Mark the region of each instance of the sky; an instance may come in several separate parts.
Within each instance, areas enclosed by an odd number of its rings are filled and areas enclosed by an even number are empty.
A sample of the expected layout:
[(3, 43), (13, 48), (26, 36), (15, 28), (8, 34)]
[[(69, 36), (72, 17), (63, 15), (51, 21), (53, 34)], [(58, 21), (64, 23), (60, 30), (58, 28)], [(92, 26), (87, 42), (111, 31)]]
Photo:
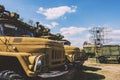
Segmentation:
[(91, 35), (89, 31), (92, 27), (104, 27), (108, 30), (107, 31), (105, 34), (106, 38), (110, 39), (108, 40), (107, 40), (105, 44), (120, 44), (120, 36), (119, 38), (120, 32), (120, 0), (0, 0), (0, 4), (5, 6), (5, 9), (10, 11), (13, 12), (18, 12), (16, 13), (20, 14), (20, 18), (23, 18), (26, 23), (30, 22), (28, 21), (33, 19), (34, 23), (39, 21), (40, 23), (46, 27), (50, 28), (52, 33), (60, 33), (65, 36), (63, 37), (68, 40), (71, 41), (71, 45), (82, 47), (84, 41), (91, 42), (93, 41), (90, 38)]

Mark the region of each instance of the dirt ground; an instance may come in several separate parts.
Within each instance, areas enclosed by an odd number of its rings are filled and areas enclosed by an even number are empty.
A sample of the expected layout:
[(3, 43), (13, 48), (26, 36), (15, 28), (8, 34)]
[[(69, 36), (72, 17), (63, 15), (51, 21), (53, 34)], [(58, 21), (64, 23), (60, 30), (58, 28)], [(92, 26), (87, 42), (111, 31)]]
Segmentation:
[(87, 60), (84, 64), (83, 69), (83, 71), (77, 71), (76, 75), (74, 79), (75, 80), (120, 80), (120, 64), (104, 64), (96, 63), (92, 63), (88, 61)]
[[(115, 64), (117, 63), (113, 64), (109, 63), (111, 64), (103, 64), (87, 61), (83, 64), (85, 65), (81, 68), (78, 67), (78, 69), (76, 66), (75, 70), (74, 68), (72, 73), (73, 74), (69, 73), (66, 75), (67, 77), (66, 79), (64, 75), (64, 77), (61, 77), (57, 78), (59, 77), (48, 79), (41, 79), (44, 80), (120, 80), (120, 64)], [(74, 79), (69, 79), (72, 77)]]

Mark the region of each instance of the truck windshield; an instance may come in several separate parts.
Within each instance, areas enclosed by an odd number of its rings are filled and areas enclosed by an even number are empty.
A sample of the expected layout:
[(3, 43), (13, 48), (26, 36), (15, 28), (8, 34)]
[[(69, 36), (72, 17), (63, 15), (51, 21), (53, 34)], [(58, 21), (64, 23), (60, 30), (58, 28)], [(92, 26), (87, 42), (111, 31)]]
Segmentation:
[(3, 36), (15, 36), (19, 37), (24, 36), (32, 36), (32, 34), (28, 31), (25, 29), (23, 29), (19, 27), (13, 26), (15, 25), (5, 24), (0, 24), (0, 35)]

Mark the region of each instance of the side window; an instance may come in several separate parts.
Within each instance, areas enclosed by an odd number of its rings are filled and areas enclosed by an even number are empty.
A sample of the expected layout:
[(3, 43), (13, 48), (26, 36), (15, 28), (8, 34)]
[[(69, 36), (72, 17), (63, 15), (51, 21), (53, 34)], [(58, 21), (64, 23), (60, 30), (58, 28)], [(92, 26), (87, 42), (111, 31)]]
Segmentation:
[(33, 37), (33, 34), (27, 30), (17, 26), (9, 24), (3, 24), (5, 25), (0, 25), (0, 31), (1, 29), (0, 34), (0, 36), (3, 32), (4, 35), (9, 36), (17, 36), (18, 37), (29, 36)]
[(15, 36), (16, 34), (17, 27), (13, 26), (15, 25), (4, 24), (4, 35), (11, 36)]

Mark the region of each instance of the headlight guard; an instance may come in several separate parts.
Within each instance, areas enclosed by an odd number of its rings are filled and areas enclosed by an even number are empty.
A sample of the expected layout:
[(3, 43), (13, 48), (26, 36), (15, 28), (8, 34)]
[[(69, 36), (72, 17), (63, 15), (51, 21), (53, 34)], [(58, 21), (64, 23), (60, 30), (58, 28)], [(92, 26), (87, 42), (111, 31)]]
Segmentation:
[(41, 57), (42, 55), (38, 56), (29, 56), (29, 60), (30, 64), (29, 67), (32, 71), (36, 72), (37, 70), (41, 70), (42, 62)]
[(39, 69), (40, 71), (42, 64), (41, 56), (37, 56), (35, 59), (34, 71), (38, 70)]

